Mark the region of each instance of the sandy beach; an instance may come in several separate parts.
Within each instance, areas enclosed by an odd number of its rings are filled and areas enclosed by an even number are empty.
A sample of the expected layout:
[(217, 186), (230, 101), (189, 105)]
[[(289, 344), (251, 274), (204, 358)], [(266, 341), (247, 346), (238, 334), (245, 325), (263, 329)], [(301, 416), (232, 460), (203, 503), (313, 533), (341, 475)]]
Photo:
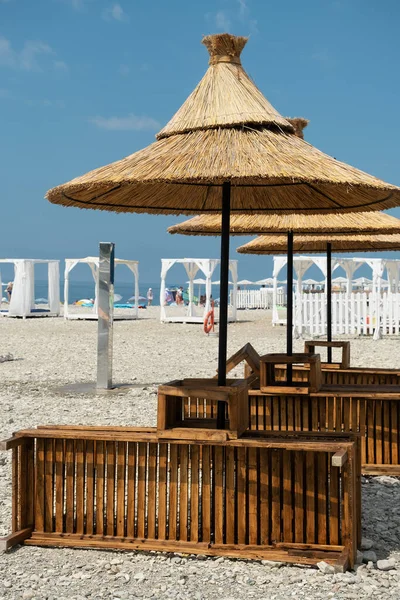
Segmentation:
[[(114, 329), (114, 382), (133, 384), (127, 391), (105, 395), (62, 393), (60, 387), (73, 383), (94, 381), (96, 372), (96, 343), (97, 323), (92, 321), (65, 321), (61, 318), (20, 320), (3, 318), (0, 322), (0, 356), (11, 352), (15, 361), (0, 363), (0, 408), (1, 438), (9, 437), (16, 430), (41, 424), (80, 424), (155, 425), (157, 384), (181, 377), (210, 376), (215, 375), (218, 338), (205, 335), (199, 325), (161, 324), (158, 319), (159, 307), (153, 307), (140, 313), (140, 320), (116, 322)], [(360, 566), (355, 574), (325, 575), (316, 570), (223, 559), (203, 559), (90, 550), (52, 549), (20, 547), (0, 557), (0, 598), (119, 598), (123, 599), (138, 598), (241, 598), (243, 593), (252, 598), (285, 598), (296, 595), (305, 598), (355, 598), (362, 594), (366, 597), (400, 598), (400, 576), (397, 571), (381, 572), (368, 565)], [(374, 541), (373, 551), (380, 557), (394, 556), (397, 560), (400, 547), (400, 486), (395, 479), (370, 478), (363, 483), (363, 530), (366, 537)], [(260, 353), (285, 350), (285, 327), (271, 327), (271, 314), (267, 311), (239, 311), (239, 322), (229, 325), (229, 355), (249, 340)], [(352, 339), (352, 365), (398, 367), (396, 338), (375, 342), (370, 338)], [(0, 460), (0, 534), (8, 534), (11, 518), (11, 490), (10, 453), (2, 453)], [(295, 349), (302, 350), (304, 340), (295, 341)]]

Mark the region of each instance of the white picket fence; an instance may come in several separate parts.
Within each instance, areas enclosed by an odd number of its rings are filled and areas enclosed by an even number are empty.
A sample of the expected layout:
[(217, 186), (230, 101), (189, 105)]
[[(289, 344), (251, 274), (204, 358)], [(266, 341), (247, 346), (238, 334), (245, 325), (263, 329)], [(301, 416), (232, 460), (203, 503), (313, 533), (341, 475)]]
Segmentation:
[[(400, 335), (400, 294), (390, 294), (386, 292), (380, 295), (363, 292), (349, 294), (343, 293), (332, 293), (332, 335), (344, 334), (359, 335), (373, 335), (378, 326), (381, 335)], [(326, 294), (302, 294), (300, 298), (295, 293), (294, 298), (294, 320), (295, 330), (299, 333), (305, 333), (311, 336), (326, 335)]]
[[(273, 305), (273, 292), (272, 288), (264, 288), (257, 290), (245, 289), (237, 291), (237, 296), (236, 300), (238, 309), (271, 309)], [(286, 296), (284, 288), (277, 288), (277, 303), (282, 306), (286, 304)]]

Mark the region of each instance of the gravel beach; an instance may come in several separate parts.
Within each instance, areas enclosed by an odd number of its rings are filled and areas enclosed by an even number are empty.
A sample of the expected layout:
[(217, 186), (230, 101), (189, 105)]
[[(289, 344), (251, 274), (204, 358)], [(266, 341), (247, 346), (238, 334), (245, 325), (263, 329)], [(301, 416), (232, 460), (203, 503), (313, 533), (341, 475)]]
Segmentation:
[[(126, 552), (19, 547), (0, 555), (0, 599), (78, 600), (84, 598), (125, 599), (146, 598), (211, 600), (248, 598), (281, 600), (293, 597), (304, 599), (381, 598), (400, 599), (400, 480), (388, 477), (362, 479), (363, 514), (364, 562), (353, 572), (332, 575), (322, 564), (321, 569), (284, 566), (278, 563), (184, 557)], [(41, 424), (86, 424), (154, 426), (156, 421), (156, 389), (158, 384), (181, 377), (214, 376), (216, 367), (218, 337), (205, 336), (200, 325), (162, 324), (158, 321), (159, 307), (154, 307), (141, 312), (139, 321), (118, 321), (114, 328), (114, 382), (134, 384), (126, 391), (109, 394), (90, 394), (62, 393), (59, 388), (67, 384), (94, 381), (96, 372), (96, 345), (97, 323), (92, 321), (65, 321), (61, 318), (0, 319), (0, 355), (13, 354), (14, 361), (0, 363), (0, 438), (8, 437), (16, 430)], [(239, 311), (239, 322), (229, 325), (228, 355), (250, 340), (259, 353), (285, 351), (285, 327), (271, 327), (271, 314), (267, 311)], [(374, 342), (370, 337), (351, 340), (351, 362), (353, 366), (398, 367), (399, 340), (394, 337)], [(8, 534), (11, 520), (11, 453), (0, 453), (0, 535)], [(304, 340), (295, 340), (295, 349), (301, 352)]]

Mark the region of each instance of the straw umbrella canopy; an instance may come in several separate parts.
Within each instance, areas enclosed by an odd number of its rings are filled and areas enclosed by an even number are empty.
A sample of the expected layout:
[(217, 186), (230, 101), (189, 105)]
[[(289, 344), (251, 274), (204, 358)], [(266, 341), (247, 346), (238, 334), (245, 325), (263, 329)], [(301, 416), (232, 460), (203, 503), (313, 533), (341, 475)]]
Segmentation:
[[(248, 39), (227, 34), (216, 34), (202, 39), (210, 54), (210, 65), (202, 80), (170, 121), (157, 135), (157, 141), (146, 148), (112, 164), (99, 168), (49, 191), (46, 196), (51, 202), (67, 206), (124, 212), (167, 214), (191, 214), (207, 212), (222, 212), (221, 263), (221, 295), (218, 381), (220, 385), (226, 384), (226, 360), (230, 214), (237, 212), (319, 212), (380, 210), (400, 204), (400, 189), (377, 178), (334, 159), (308, 144), (295, 133), (295, 127), (272, 106), (248, 76), (241, 65), (240, 55)], [(222, 419), (225, 407), (220, 402), (218, 413)]]
[[(338, 234), (329, 236), (329, 241), (331, 245), (332, 251), (339, 253), (352, 252), (366, 252), (391, 251), (400, 249), (400, 233), (386, 234), (372, 236), (367, 234), (343, 235)], [(263, 235), (237, 248), (237, 252), (244, 254), (286, 254), (287, 250), (287, 237), (283, 235)], [(316, 235), (295, 235), (293, 244), (295, 253), (321, 253), (325, 252), (327, 243), (326, 236)]]
[[(289, 214), (276, 213), (266, 214), (235, 214), (231, 215), (230, 231), (231, 235), (257, 235), (292, 232), (296, 234), (348, 233), (400, 233), (400, 219), (381, 212), (363, 212), (361, 213), (338, 213), (326, 214), (321, 220), (321, 215)], [(219, 236), (221, 232), (221, 215), (211, 215), (207, 214), (195, 217), (167, 228), (169, 233), (193, 236)]]

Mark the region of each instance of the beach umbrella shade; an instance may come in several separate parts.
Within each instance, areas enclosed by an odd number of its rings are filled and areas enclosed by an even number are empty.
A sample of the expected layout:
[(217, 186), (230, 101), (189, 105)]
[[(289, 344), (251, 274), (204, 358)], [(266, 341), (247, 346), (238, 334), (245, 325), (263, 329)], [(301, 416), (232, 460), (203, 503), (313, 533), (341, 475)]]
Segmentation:
[[(221, 281), (219, 280), (215, 280), (217, 281), (211, 281), (212, 285), (221, 285)], [(233, 285), (233, 282), (229, 280), (228, 281), (228, 285)]]
[(342, 276), (339, 276), (333, 279), (332, 280), (333, 283), (340, 284), (347, 283), (347, 279), (346, 278)]
[(365, 277), (359, 277), (361, 278), (354, 279), (353, 282), (354, 284), (359, 285), (367, 285), (372, 284), (372, 280)]
[(237, 282), (238, 285), (252, 285), (255, 283), (251, 281), (246, 279), (244, 279)]
[[(364, 235), (338, 234), (329, 236), (327, 256), (327, 340), (332, 342), (332, 283), (331, 254), (332, 250), (337, 253), (360, 252), (391, 250), (400, 250), (400, 234), (391, 234), (371, 236), (366, 234)], [(286, 236), (267, 235), (259, 237), (244, 245), (237, 248), (237, 252), (243, 254), (282, 254), (286, 252), (287, 240)], [(293, 252), (321, 253), (326, 249), (326, 236), (308, 235), (310, 236), (296, 236), (293, 246)], [(332, 349), (328, 347), (328, 362), (332, 362)], [(335, 278), (346, 281), (344, 277)]]
[(319, 282), (315, 280), (310, 278), (310, 279), (303, 280), (302, 284), (305, 285), (315, 285), (319, 283)]
[[(247, 212), (321, 212), (381, 210), (400, 204), (400, 189), (331, 157), (308, 144), (296, 133), (295, 126), (279, 114), (267, 100), (246, 73), (241, 64), (240, 55), (248, 39), (227, 34), (216, 34), (202, 39), (210, 54), (209, 68), (199, 84), (170, 121), (158, 134), (156, 142), (126, 158), (95, 170), (47, 192), (47, 198), (55, 204), (119, 212), (170, 214), (222, 213), (221, 258), (221, 299), (219, 337), (218, 385), (226, 384), (227, 325), (230, 214)], [(225, 406), (218, 403), (218, 424), (223, 420)]]
[(267, 279), (262, 279), (255, 282), (256, 285), (272, 285), (274, 280), (272, 279), (274, 278), (265, 278)]

